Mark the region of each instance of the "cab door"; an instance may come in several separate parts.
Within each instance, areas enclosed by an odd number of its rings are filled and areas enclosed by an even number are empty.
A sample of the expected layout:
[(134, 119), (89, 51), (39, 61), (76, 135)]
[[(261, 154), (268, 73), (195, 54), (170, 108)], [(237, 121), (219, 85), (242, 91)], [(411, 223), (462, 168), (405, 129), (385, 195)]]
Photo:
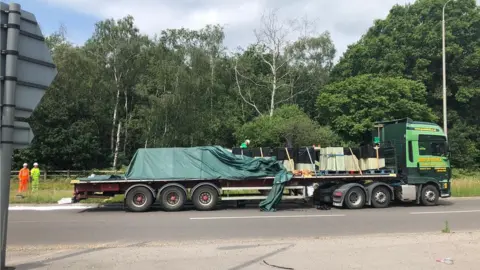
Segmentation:
[(418, 163), (419, 173), (423, 176), (430, 176), (442, 180), (448, 178), (448, 170), (447, 170), (450, 166), (448, 156), (448, 148), (446, 140), (444, 136), (432, 135), (418, 135)]

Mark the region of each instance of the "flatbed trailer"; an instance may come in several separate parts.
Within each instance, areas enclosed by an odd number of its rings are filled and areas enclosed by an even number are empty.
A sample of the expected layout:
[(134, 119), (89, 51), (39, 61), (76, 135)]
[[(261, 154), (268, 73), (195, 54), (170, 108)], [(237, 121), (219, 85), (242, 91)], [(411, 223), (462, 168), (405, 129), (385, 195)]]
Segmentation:
[[(257, 179), (251, 179), (243, 181), (215, 180), (208, 181), (202, 180), (189, 180), (179, 181), (128, 179), (97, 181), (72, 181), (75, 187), (74, 202), (89, 198), (108, 198), (117, 195), (124, 194), (124, 204), (128, 210), (136, 212), (147, 211), (158, 200), (166, 211), (178, 211), (182, 209), (189, 198), (197, 210), (213, 210), (217, 205), (219, 201), (257, 201), (266, 199), (273, 185), (273, 177), (265, 177)], [(388, 207), (393, 200), (420, 203), (427, 205), (436, 205), (439, 198), (450, 197), (449, 193), (440, 193), (441, 187), (433, 182), (417, 185), (405, 185), (400, 182), (396, 173), (370, 173), (372, 174), (326, 175), (308, 177), (294, 176), (284, 188), (287, 194), (282, 195), (282, 200), (299, 200), (315, 203), (329, 203), (339, 207), (345, 206), (350, 209), (360, 209), (366, 205), (378, 208)]]
[[(376, 143), (390, 141), (394, 166), (386, 167), (380, 169), (351, 171), (337, 171), (317, 170), (311, 175), (294, 175), (283, 187), (285, 193), (281, 200), (295, 200), (310, 201), (314, 203), (330, 203), (337, 207), (345, 207), (351, 209), (358, 209), (368, 206), (379, 208), (388, 207), (392, 201), (411, 202), (428, 206), (436, 205), (439, 199), (450, 197), (450, 184), (451, 172), (449, 163), (448, 146), (443, 132), (439, 126), (431, 123), (417, 122), (407, 119), (378, 123), (374, 135)], [(73, 180), (74, 190), (73, 203), (89, 198), (106, 198), (121, 194), (124, 194), (124, 204), (128, 210), (136, 212), (146, 211), (157, 201), (166, 211), (177, 211), (183, 208), (187, 200), (191, 200), (196, 210), (213, 210), (220, 201), (251, 201), (264, 200), (268, 197), (268, 193), (275, 185), (275, 176), (241, 179), (215, 178), (210, 179), (200, 178), (169, 179), (118, 177)]]

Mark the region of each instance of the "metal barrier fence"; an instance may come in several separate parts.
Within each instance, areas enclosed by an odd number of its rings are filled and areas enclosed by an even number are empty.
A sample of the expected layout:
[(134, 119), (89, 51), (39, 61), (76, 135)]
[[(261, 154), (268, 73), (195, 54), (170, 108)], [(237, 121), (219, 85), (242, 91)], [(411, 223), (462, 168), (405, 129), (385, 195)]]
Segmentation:
[[(91, 171), (83, 170), (55, 170), (49, 171), (45, 170), (41, 170), (41, 176), (44, 180), (49, 179), (56, 179), (61, 178), (70, 179), (82, 177), (86, 177), (92, 174), (101, 175), (115, 174), (119, 174), (124, 173), (120, 171), (108, 170), (95, 170)], [(18, 175), (19, 171), (17, 170), (15, 171), (11, 171), (11, 178), (18, 178)]]

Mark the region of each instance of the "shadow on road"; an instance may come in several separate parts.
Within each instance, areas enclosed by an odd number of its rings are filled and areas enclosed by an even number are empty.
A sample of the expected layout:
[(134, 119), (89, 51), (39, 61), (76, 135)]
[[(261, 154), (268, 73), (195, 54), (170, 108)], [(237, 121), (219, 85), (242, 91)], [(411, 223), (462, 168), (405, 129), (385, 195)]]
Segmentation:
[[(234, 209), (237, 211), (247, 211), (256, 210), (260, 211), (258, 203), (253, 202), (249, 202), (239, 205), (234, 202), (220, 202), (217, 206), (214, 211), (226, 211)], [(307, 211), (317, 208), (311, 203), (299, 202), (283, 202), (276, 208), (277, 212), (284, 211), (292, 211), (296, 212)], [(79, 213), (100, 212), (123, 212), (128, 211), (121, 203), (113, 203), (111, 204), (105, 204), (99, 205), (99, 207), (80, 210)], [(411, 207), (420, 208), (427, 208), (431, 209), (432, 206), (426, 206), (418, 205), (415, 203), (410, 203), (392, 202), (389, 208), (407, 208)], [(437, 206), (433, 206), (434, 207), (441, 207), (450, 206), (456, 204), (452, 201), (440, 200)], [(194, 207), (192, 203), (186, 203), (181, 212), (197, 211)], [(153, 206), (149, 212), (165, 212), (159, 203), (153, 205)], [(373, 208), (370, 206), (366, 206), (362, 209), (354, 210), (356, 211), (363, 211)], [(331, 209), (317, 209), (320, 211), (328, 211)], [(340, 209), (342, 208), (337, 208), (333, 207), (333, 209)], [(380, 210), (386, 210), (385, 208)]]
[[(240, 205), (234, 203), (228, 202), (220, 202), (217, 206), (214, 211), (230, 210), (235, 209), (239, 211), (246, 210), (260, 210), (258, 204), (259, 203), (251, 202)], [(110, 212), (120, 212), (129, 211), (123, 207), (123, 204), (115, 203), (110, 204), (102, 204), (97, 207), (84, 209), (79, 211), (79, 213), (97, 212), (101, 212), (105, 211)], [(281, 204), (277, 207), (277, 211), (298, 211), (312, 209), (315, 207), (311, 204), (303, 203), (286, 202)], [(194, 207), (192, 203), (186, 203), (184, 207), (180, 212), (197, 211)], [(156, 203), (152, 207), (148, 212), (164, 212), (164, 211), (160, 204)]]

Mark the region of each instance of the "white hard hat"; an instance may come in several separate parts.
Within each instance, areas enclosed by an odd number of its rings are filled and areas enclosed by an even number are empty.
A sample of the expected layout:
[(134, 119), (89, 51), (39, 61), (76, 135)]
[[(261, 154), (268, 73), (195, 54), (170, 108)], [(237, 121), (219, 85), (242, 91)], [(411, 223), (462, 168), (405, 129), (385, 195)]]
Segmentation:
[(38, 166), (38, 163), (36, 162), (32, 165), (37, 166)]
[(28, 166), (28, 164), (26, 163), (24, 163), (23, 166)]
[(248, 145), (250, 142), (250, 140), (248, 139), (245, 141)]

